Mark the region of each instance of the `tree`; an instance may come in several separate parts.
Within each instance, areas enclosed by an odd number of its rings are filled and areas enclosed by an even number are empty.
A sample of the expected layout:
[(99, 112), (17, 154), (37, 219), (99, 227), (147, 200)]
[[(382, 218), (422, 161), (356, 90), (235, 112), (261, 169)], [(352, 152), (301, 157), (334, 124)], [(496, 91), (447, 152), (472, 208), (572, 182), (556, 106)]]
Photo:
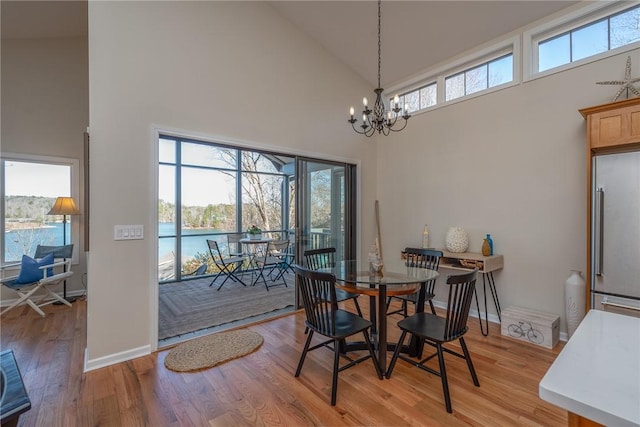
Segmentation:
[[(274, 161), (261, 153), (250, 151), (240, 151), (241, 183), (242, 188), (243, 228), (254, 224), (265, 230), (277, 229), (282, 227), (282, 192), (284, 179)], [(236, 169), (237, 163), (238, 150), (232, 149), (217, 149), (219, 159), (228, 164), (230, 169)], [(236, 172), (225, 171), (224, 173), (235, 178)]]

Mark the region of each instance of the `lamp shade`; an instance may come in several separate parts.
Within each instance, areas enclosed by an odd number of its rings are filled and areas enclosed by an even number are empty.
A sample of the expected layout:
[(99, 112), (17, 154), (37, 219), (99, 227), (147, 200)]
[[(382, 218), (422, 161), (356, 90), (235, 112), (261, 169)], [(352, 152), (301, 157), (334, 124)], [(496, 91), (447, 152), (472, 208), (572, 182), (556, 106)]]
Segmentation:
[(78, 215), (81, 213), (76, 206), (74, 201), (72, 197), (58, 197), (55, 202), (53, 206), (48, 213), (48, 215)]

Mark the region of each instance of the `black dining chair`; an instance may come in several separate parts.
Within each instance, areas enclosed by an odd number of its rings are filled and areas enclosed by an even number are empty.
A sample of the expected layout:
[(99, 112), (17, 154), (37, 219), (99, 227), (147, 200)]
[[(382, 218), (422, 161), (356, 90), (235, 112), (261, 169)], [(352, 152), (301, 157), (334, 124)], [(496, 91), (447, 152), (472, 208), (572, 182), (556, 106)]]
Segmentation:
[[(333, 247), (309, 250), (304, 251), (305, 262), (307, 267), (312, 270), (318, 270), (324, 268), (330, 268), (335, 266), (336, 261), (335, 256), (337, 250)], [(354, 303), (356, 311), (361, 318), (363, 315), (357, 299), (359, 295), (342, 289), (336, 288), (336, 296), (337, 302), (343, 302), (352, 299)]]
[[(474, 385), (478, 387), (480, 386), (472, 361), (463, 336), (468, 331), (467, 322), (476, 281), (477, 269), (461, 275), (448, 276), (446, 282), (449, 287), (449, 292), (446, 316), (444, 317), (429, 313), (419, 312), (402, 320), (397, 324), (402, 332), (389, 366), (386, 376), (390, 379), (398, 358), (433, 374), (441, 377), (441, 379), (447, 412), (451, 413), (452, 409), (444, 358), (444, 353), (449, 353), (466, 360)], [(436, 348), (436, 352), (417, 362), (399, 353), (408, 332), (422, 342)], [(459, 340), (463, 355), (443, 346), (444, 343)], [(436, 356), (438, 357), (439, 371), (425, 365), (425, 363)]]
[[(429, 269), (437, 271), (439, 267), (440, 260), (444, 252), (431, 249), (411, 248), (405, 248), (406, 258), (406, 266)], [(410, 294), (387, 297), (387, 315), (401, 313), (405, 318), (408, 317), (408, 304), (410, 303), (416, 306), (419, 294), (419, 292)], [(429, 303), (431, 311), (434, 315), (436, 312), (432, 301), (435, 296), (434, 290), (436, 278), (423, 284), (423, 289), (419, 290), (425, 292), (424, 301)], [(390, 305), (393, 299), (397, 299), (401, 301), (401, 308), (390, 311)]]
[[(305, 324), (309, 331), (294, 377), (299, 377), (308, 352), (321, 347), (327, 347), (333, 350), (334, 356), (331, 397), (331, 406), (336, 405), (338, 373), (367, 359), (371, 359), (379, 379), (383, 378), (382, 372), (375, 356), (369, 333), (372, 323), (364, 318), (338, 308), (336, 297), (335, 277), (333, 274), (306, 269), (294, 264), (293, 268), (298, 278), (300, 296), (306, 315)], [(369, 353), (355, 360), (342, 353), (340, 344), (347, 338), (358, 333), (363, 334)], [(311, 341), (315, 332), (329, 339), (310, 347)], [(349, 361), (346, 365), (339, 366), (341, 356)]]

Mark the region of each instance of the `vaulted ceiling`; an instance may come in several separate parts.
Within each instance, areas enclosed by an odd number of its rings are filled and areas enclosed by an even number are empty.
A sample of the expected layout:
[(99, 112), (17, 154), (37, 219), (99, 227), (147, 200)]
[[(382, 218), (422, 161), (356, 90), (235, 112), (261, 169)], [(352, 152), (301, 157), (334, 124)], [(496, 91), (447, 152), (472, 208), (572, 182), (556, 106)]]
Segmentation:
[[(513, 1), (412, 1), (384, 0), (382, 6), (382, 86), (395, 83), (502, 35), (573, 5), (576, 1), (517, 0)], [(355, 1), (268, 1), (276, 12), (287, 19), (369, 82), (373, 86), (377, 85), (377, 2), (368, 0)], [(3, 38), (70, 37), (87, 34), (87, 1), (6, 1), (1, 2), (1, 29)]]

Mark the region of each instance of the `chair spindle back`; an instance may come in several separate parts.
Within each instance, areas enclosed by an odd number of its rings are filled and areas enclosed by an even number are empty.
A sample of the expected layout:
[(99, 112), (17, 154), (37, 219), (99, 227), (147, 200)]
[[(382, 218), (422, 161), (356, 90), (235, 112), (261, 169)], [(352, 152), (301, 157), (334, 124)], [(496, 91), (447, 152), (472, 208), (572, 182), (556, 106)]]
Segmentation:
[(335, 285), (335, 276), (330, 273), (320, 272), (301, 267), (293, 264), (293, 268), (298, 278), (299, 289), (307, 320), (307, 326), (311, 329), (318, 331), (322, 333), (335, 334), (335, 311), (337, 307)]
[(413, 267), (424, 268), (438, 271), (440, 259), (443, 255), (443, 252), (431, 249), (411, 248), (408, 247), (404, 249), (407, 256), (406, 261), (406, 266)]
[(448, 276), (446, 282), (449, 286), (449, 290), (444, 337), (448, 340), (453, 340), (462, 335), (468, 330), (467, 323), (476, 281), (477, 269), (465, 274)]
[(317, 270), (323, 268), (330, 268), (335, 266), (335, 257), (336, 249), (333, 247), (324, 248), (311, 250), (305, 250), (304, 255), (305, 259), (307, 268), (313, 270)]

